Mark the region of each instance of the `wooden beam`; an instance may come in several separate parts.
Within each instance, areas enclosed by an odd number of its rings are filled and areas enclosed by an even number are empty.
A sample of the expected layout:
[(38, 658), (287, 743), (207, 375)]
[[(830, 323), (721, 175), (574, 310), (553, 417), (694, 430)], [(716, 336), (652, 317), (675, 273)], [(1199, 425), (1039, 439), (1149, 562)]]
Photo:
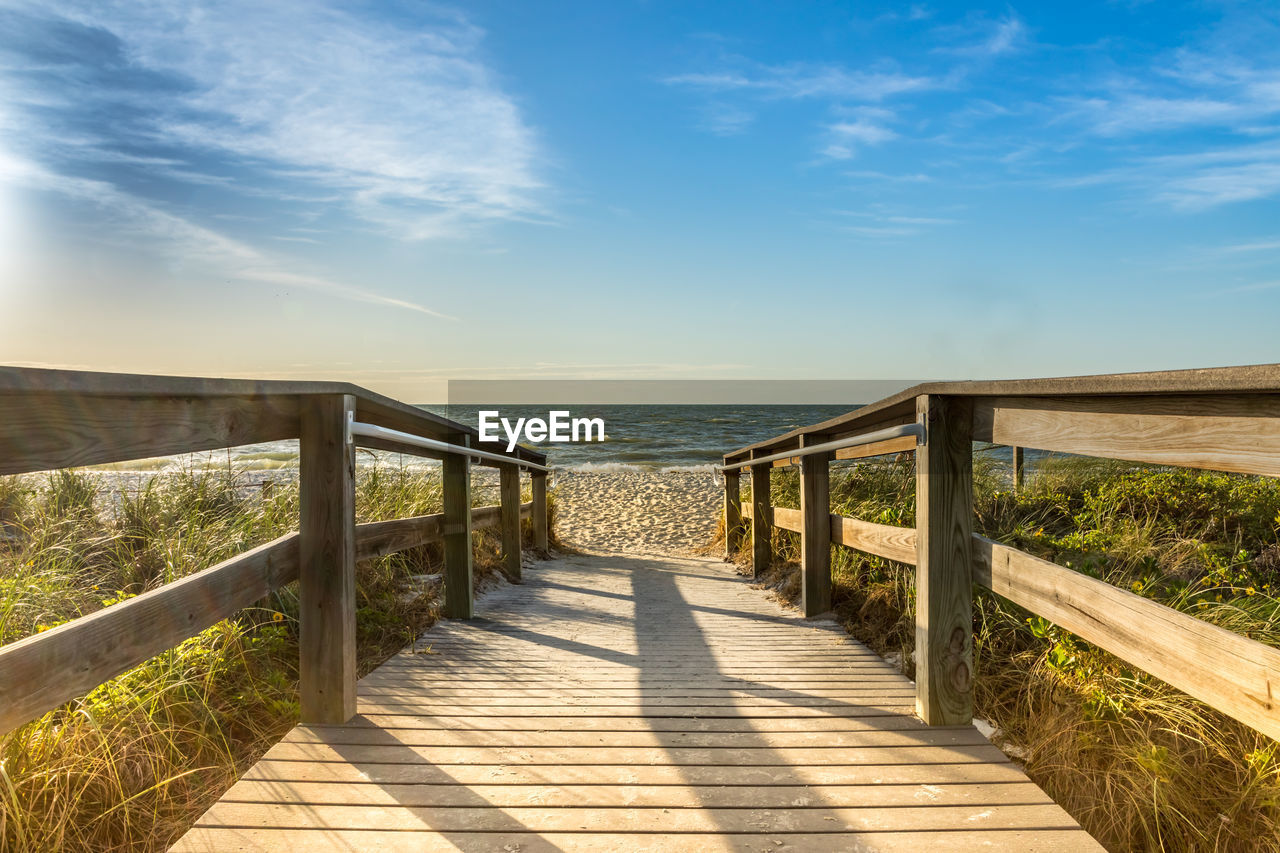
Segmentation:
[(909, 435), (870, 444), (840, 449), (834, 452), (834, 460), (843, 460), (856, 459), (907, 452), (915, 452), (917, 445), (916, 437)]
[(929, 725), (966, 725), (971, 722), (973, 649), (972, 628), (972, 403), (968, 398), (924, 396), (917, 399), (917, 413), (926, 423), (927, 443), (917, 449), (917, 493), (916, 669), (917, 713)]
[[(830, 611), (832, 606), (831, 539), (829, 484), (829, 467), (830, 453), (815, 453), (801, 457), (800, 470), (800, 511), (802, 518), (801, 543), (802, 586), (801, 595), (802, 610), (806, 617), (813, 617)], [(802, 446), (821, 444), (829, 439), (822, 436), (803, 436)]]
[(522, 581), (522, 546), (520, 510), (520, 471), (515, 465), (502, 465), (500, 469), (500, 495), (502, 564), (503, 569), (509, 580), (518, 583)]
[(991, 590), (1274, 739), (1280, 740), (1280, 651), (1086, 575), (979, 536), (974, 536), (973, 579)]
[[(832, 543), (909, 565), (915, 565), (917, 561), (917, 533), (915, 529), (880, 524), (842, 516), (834, 513), (830, 515), (831, 539)], [(803, 528), (802, 515), (800, 510), (780, 507), (770, 507), (768, 522), (775, 528), (801, 532)], [(744, 518), (752, 519), (752, 507), (744, 505)]]
[(1024, 489), (1025, 467), (1025, 452), (1023, 447), (1019, 446), (1015, 446), (1011, 448), (1012, 452), (1013, 476), (1013, 492), (1019, 493)]
[(300, 658), (299, 683), (302, 723), (344, 723), (356, 714), (355, 579), (355, 540), (354, 447), (348, 440), (348, 418), (355, 410), (355, 398), (349, 394), (308, 398), (302, 405), (300, 450), (299, 631)]
[(407, 550), (442, 538), (443, 513), (361, 524), (356, 526), (356, 561), (362, 561), (376, 558)]
[(549, 551), (549, 506), (547, 498), (547, 472), (531, 471), (533, 544), (538, 554), (545, 557)]
[(0, 476), (76, 466), (101, 464), (295, 438), (298, 434), (298, 397), (286, 396), (246, 397), (129, 397), (71, 393), (11, 392), (0, 396)]
[(992, 397), (975, 399), (975, 439), (1022, 447), (1156, 464), (1275, 476), (1280, 476), (1280, 393), (1247, 395), (1233, 394), (1155, 397), (1084, 397), (1080, 398)]
[(831, 514), (832, 542), (840, 545), (909, 565), (915, 565), (917, 561), (917, 533), (915, 529), (880, 524)]
[[(751, 532), (752, 554), (752, 572), (754, 577), (759, 577), (769, 568), (772, 558), (771, 527), (771, 466), (767, 463), (750, 466), (752, 485), (752, 521)], [(766, 455), (753, 452), (753, 456)]]
[(725, 538), (725, 560), (732, 560), (742, 543), (743, 535), (742, 508), (739, 470), (723, 471), (725, 483), (723, 515)]
[(222, 563), (70, 622), (0, 647), (0, 735), (78, 696), (187, 639), (295, 579), (298, 573), (298, 533), (290, 533)]
[[(443, 460), (444, 537), (445, 615), (450, 618), (472, 619), (474, 609), (472, 581), (471, 502), (470, 465), (468, 456), (450, 455)], [(457, 436), (458, 443), (465, 443), (465, 437)]]

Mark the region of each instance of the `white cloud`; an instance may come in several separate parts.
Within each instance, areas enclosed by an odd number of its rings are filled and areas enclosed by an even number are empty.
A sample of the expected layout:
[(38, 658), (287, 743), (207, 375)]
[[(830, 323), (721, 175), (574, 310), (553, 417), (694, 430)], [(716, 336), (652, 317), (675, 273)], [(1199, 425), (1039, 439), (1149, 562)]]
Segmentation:
[(877, 102), (894, 95), (936, 88), (940, 82), (926, 76), (913, 76), (894, 71), (862, 71), (829, 64), (794, 63), (785, 65), (752, 65), (748, 70), (676, 75), (665, 78), (666, 84), (713, 92), (746, 92), (767, 98), (786, 99), (831, 99), (858, 102)]
[(150, 2), (66, 2), (57, 13), (84, 25), (107, 31), (119, 39), (130, 66), (182, 84), (151, 91), (85, 93), (85, 97), (114, 98), (125, 107), (145, 111), (151, 118), (134, 143), (174, 146), (261, 169), (336, 197), (360, 217), (408, 240), (453, 236), (482, 221), (540, 218), (537, 142), (516, 106), (480, 58), (483, 33), (456, 15), (441, 14), (427, 22), (404, 27), (302, 0), (168, 3)]
[(180, 217), (124, 192), (107, 182), (56, 174), (39, 165), (0, 152), (0, 183), (26, 187), (54, 193), (96, 206), (110, 217), (109, 227), (112, 232), (129, 239), (132, 246), (141, 238), (184, 263), (196, 265), (230, 278), (296, 287), (350, 301), (407, 310), (442, 319), (456, 319), (425, 306), (322, 277), (289, 271), (289, 262)]
[(852, 118), (828, 126), (827, 131), (829, 140), (823, 151), (825, 157), (840, 160), (849, 159), (856, 155), (858, 147), (876, 145), (889, 141), (897, 137), (897, 133), (884, 124), (893, 118), (893, 114), (887, 110), (876, 108), (860, 110)]

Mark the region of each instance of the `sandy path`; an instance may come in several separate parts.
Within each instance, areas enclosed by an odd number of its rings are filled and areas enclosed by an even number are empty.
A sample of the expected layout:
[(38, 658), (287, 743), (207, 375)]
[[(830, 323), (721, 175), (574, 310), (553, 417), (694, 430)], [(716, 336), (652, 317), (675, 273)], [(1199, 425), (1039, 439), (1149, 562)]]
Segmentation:
[(605, 473), (566, 471), (556, 473), (557, 531), (562, 541), (584, 551), (596, 553), (617, 553), (687, 555), (695, 548), (707, 544), (714, 532), (720, 510), (722, 492), (709, 472), (690, 471)]

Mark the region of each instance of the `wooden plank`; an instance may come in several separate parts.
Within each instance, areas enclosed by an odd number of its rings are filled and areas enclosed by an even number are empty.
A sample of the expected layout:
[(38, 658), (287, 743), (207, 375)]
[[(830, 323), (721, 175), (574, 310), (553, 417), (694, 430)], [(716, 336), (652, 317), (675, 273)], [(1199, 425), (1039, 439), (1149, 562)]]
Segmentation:
[[(1024, 784), (1028, 778), (1010, 762), (914, 765), (910, 764), (870, 764), (770, 766), (724, 766), (707, 764), (676, 767), (668, 764), (640, 765), (621, 764), (563, 765), (556, 768), (554, 783), (568, 785), (651, 786), (740, 787), (757, 791), (794, 785), (815, 786), (848, 784), (878, 786), (905, 785), (916, 791), (922, 785)], [(381, 784), (457, 785), (474, 786), (493, 784), (543, 786), (544, 791), (551, 787), (545, 767), (508, 765), (495, 774), (493, 766), (468, 765), (391, 764), (358, 766), (344, 762), (313, 763), (267, 759), (250, 768), (242, 778), (251, 781)]]
[(363, 850), (393, 832), (398, 849), (585, 849), (612, 850), (767, 849), (846, 850), (863, 842), (907, 837), (930, 848), (1000, 846), (1006, 835), (1021, 849), (1097, 849), (1064, 812), (970, 726), (928, 727), (912, 714), (913, 685), (831, 623), (805, 621), (782, 609), (717, 559), (681, 560), (577, 555), (526, 571), (524, 586), (502, 585), (485, 594), (482, 621), (439, 621), (414, 648), (429, 654), (402, 653), (361, 682), (360, 716), (345, 725), (301, 727), (271, 749), (175, 849), (275, 849), (309, 844), (328, 853), (350, 843)]
[(907, 452), (915, 452), (918, 443), (914, 436), (904, 436), (869, 444), (839, 449), (834, 452), (834, 459), (839, 460), (851, 460)]
[[(807, 618), (830, 612), (832, 605), (831, 544), (829, 481), (830, 453), (814, 453), (801, 458), (800, 473), (801, 557), (801, 610)], [(804, 436), (802, 440), (802, 448), (828, 441), (825, 436)]]
[(725, 537), (725, 559), (731, 560), (740, 548), (743, 537), (742, 522), (742, 508), (740, 484), (740, 473), (736, 470), (723, 472), (724, 480), (723, 518)]
[(1274, 739), (1280, 740), (1280, 650), (1247, 638), (1106, 583), (985, 538), (974, 535), (974, 580), (999, 594)]
[[(928, 830), (877, 832), (830, 829), (825, 833), (651, 833), (620, 836), (618, 832), (530, 832), (515, 828), (501, 832), (457, 832), (424, 834), (425, 830), (414, 836), (414, 853), (486, 853), (509, 850), (524, 853), (615, 853), (621, 849), (637, 853), (686, 853), (692, 849), (709, 853), (737, 853), (741, 851), (790, 850), (808, 853), (849, 853), (850, 849), (883, 853), (966, 853), (979, 849), (993, 853), (1085, 853), (1104, 849), (1077, 828), (983, 829)], [(405, 849), (406, 833), (397, 830), (295, 829), (268, 827), (196, 827), (172, 849), (176, 853), (220, 853), (225, 850), (250, 851), (288, 850), (292, 853), (314, 853), (318, 851), (361, 851), (365, 853), (399, 853)]]
[[(570, 731), (499, 731), (427, 729), (397, 729), (395, 738), (399, 743), (416, 747), (496, 747), (541, 748), (592, 747), (604, 749), (630, 749), (646, 747), (720, 749), (766, 749), (859, 747), (864, 748), (899, 748), (925, 746), (971, 746), (988, 744), (982, 735), (970, 727), (909, 730), (878, 730), (799, 732), (753, 731), (740, 732)], [(332, 745), (378, 745), (387, 743), (387, 730), (368, 727), (312, 728), (298, 727), (285, 739), (290, 743), (322, 743)]]
[(771, 526), (796, 532), (803, 532), (803, 517), (801, 511), (797, 509), (782, 507), (771, 507), (769, 518)]
[[(472, 522), (470, 468), (469, 458), (451, 454), (443, 460), (444, 552), (444, 582), (445, 592), (444, 613), (447, 617), (457, 619), (471, 619), (474, 611), (472, 568), (473, 557), (471, 532)], [(464, 436), (456, 436), (457, 443), (465, 443)]]
[(549, 507), (547, 499), (547, 473), (534, 470), (531, 474), (533, 538), (534, 548), (540, 556), (547, 556), (549, 552)]
[(296, 579), (298, 572), (298, 534), (291, 533), (209, 568), (55, 628), (0, 647), (0, 735), (68, 701), (168, 649)]
[(772, 560), (772, 516), (770, 509), (772, 504), (771, 495), (771, 466), (767, 464), (750, 466), (752, 486), (751, 513), (752, 572), (754, 577), (759, 577), (770, 567)]
[(396, 743), (333, 746), (324, 744), (280, 742), (267, 754), (272, 760), (281, 761), (374, 763), (483, 764), (498, 766), (513, 765), (545, 766), (607, 764), (620, 763), (637, 765), (666, 764), (677, 766), (713, 764), (723, 766), (771, 766), (869, 764), (987, 763), (1006, 760), (1001, 752), (990, 744), (975, 746), (945, 746), (927, 745), (903, 747), (777, 748), (617, 747), (606, 752), (594, 747), (523, 747), (516, 749), (477, 746), (459, 747), (412, 746)]
[(516, 583), (521, 582), (522, 570), (521, 562), (522, 554), (521, 532), (520, 471), (515, 465), (505, 465), (500, 467), (500, 520), (502, 559), (503, 570), (509, 580)]
[(917, 534), (915, 529), (880, 524), (833, 514), (830, 519), (832, 541), (837, 544), (909, 565), (915, 565), (917, 561)]
[(0, 396), (0, 475), (106, 463), (296, 438), (299, 430), (297, 397), (130, 397), (12, 392)]
[(916, 605), (917, 713), (929, 725), (968, 724), (972, 716), (972, 516), (972, 403), (968, 398), (927, 396), (917, 399), (917, 413), (926, 423), (927, 443), (917, 449), (917, 562)]
[(1274, 476), (1280, 476), (1280, 393), (1242, 396), (1221, 394), (1168, 397), (1097, 397), (1073, 398), (1004, 397), (980, 398), (975, 401), (975, 439), (1023, 447), (1147, 463)]
[(299, 608), (299, 689), (302, 721), (328, 724), (344, 722), (356, 714), (355, 532), (354, 447), (348, 439), (348, 420), (355, 410), (355, 398), (351, 395), (310, 397), (302, 406), (300, 452)]
[(233, 786), (221, 800), (225, 802), (373, 806), (378, 807), (475, 807), (478, 801), (497, 808), (539, 807), (616, 808), (753, 808), (772, 809), (834, 807), (919, 807), (923, 800), (935, 805), (1051, 804), (1047, 796), (1031, 782), (931, 785), (927, 790), (917, 785), (792, 785), (764, 786), (606, 785), (566, 785), (562, 786), (495, 784), (470, 789), (454, 785), (376, 784), (356, 781), (342, 786), (317, 782), (287, 782), (246, 779)]
[(531, 832), (617, 832), (621, 826), (629, 833), (729, 833), (832, 832), (835, 822), (846, 831), (940, 830), (949, 831), (971, 829), (977, 820), (987, 832), (1010, 828), (1072, 828), (1060, 809), (1054, 804), (1003, 805), (997, 810), (975, 805), (920, 805), (891, 808), (826, 807), (806, 809), (643, 808), (623, 807), (613, 809), (518, 807), (503, 809), (482, 806), (430, 809), (408, 807), (377, 809), (359, 805), (308, 805), (286, 809), (266, 804), (224, 802), (215, 806), (201, 820), (201, 826), (301, 828), (318, 823), (333, 829), (371, 829), (457, 833), (520, 829)]
[(442, 538), (443, 513), (361, 524), (356, 526), (356, 560), (363, 561), (407, 550)]

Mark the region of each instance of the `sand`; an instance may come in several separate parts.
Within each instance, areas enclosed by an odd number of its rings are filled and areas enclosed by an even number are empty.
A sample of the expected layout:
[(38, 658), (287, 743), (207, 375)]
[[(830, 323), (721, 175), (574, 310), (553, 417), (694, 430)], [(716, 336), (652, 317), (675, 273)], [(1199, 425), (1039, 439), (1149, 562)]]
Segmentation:
[(709, 543), (717, 525), (723, 492), (709, 471), (652, 471), (615, 473), (560, 471), (555, 476), (557, 534), (564, 543), (578, 550), (590, 553), (620, 553), (686, 556)]

